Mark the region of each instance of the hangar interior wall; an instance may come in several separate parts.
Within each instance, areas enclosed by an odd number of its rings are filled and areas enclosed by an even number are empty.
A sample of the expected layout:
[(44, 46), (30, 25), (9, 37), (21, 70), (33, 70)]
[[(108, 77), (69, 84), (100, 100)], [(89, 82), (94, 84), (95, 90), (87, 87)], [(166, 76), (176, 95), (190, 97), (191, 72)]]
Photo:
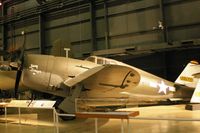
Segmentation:
[[(66, 52), (62, 49), (66, 47), (71, 49), (70, 57), (81, 58), (88, 55), (93, 51), (106, 49), (123, 48), (128, 46), (135, 47), (145, 47), (145, 49), (151, 49), (153, 45), (158, 47), (164, 44), (166, 45), (173, 45), (174, 43), (189, 42), (192, 40), (196, 40), (197, 44), (200, 44), (200, 19), (199, 15), (200, 9), (200, 0), (69, 0), (65, 1), (59, 0), (49, 0), (45, 3), (40, 5), (36, 0), (18, 0), (5, 3), (1, 6), (1, 26), (0, 47), (5, 50), (11, 51), (22, 46), (24, 41), (24, 36), (20, 33), (24, 30), (26, 35), (25, 48), (27, 53), (38, 53), (59, 55), (64, 56)], [(195, 59), (200, 57), (198, 49), (187, 49), (187, 47), (183, 49), (177, 49), (166, 52), (160, 52), (146, 56), (137, 57), (132, 58), (127, 56), (119, 58), (129, 64), (134, 65), (143, 69), (163, 77), (170, 77), (173, 82), (186, 63), (192, 59)], [(161, 27), (159, 27), (159, 22), (161, 22)]]
[[(55, 6), (58, 8), (48, 11), (40, 10), (44, 17), (44, 41), (45, 53), (53, 53), (59, 55), (64, 55), (63, 47), (67, 47), (71, 48), (72, 57), (81, 57), (85, 54), (90, 53), (94, 50), (93, 45), (96, 45), (96, 50), (111, 48), (116, 48), (130, 46), (138, 46), (148, 45), (150, 48), (152, 43), (156, 43), (169, 42), (185, 40), (196, 39), (200, 38), (200, 18), (198, 14), (200, 11), (200, 0), (122, 0), (110, 0), (104, 1), (100, 0), (96, 0), (94, 6), (95, 21), (91, 24), (91, 18), (90, 1), (86, 2), (82, 2), (81, 0), (74, 1), (75, 4), (70, 6), (62, 7), (62, 1), (56, 3), (52, 0), (47, 3), (53, 3), (48, 6)], [(26, 31), (26, 49), (28, 52), (39, 53), (40, 41), (40, 22), (39, 17), (40, 13), (39, 9), (40, 5), (34, 0), (20, 0), (21, 2), (14, 4), (6, 4), (8, 5), (2, 15), (1, 25), (3, 25), (6, 31), (4, 32), (6, 41), (3, 42), (1, 36), (1, 48), (5, 44), (7, 49), (14, 47), (19, 47), (22, 43), (22, 37), (21, 32)], [(166, 34), (168, 40), (164, 40), (163, 35), (163, 30), (158, 28), (158, 22), (163, 21), (163, 26), (167, 28)], [(92, 26), (90, 26), (95, 24), (95, 32), (94, 39), (96, 40), (96, 44), (92, 44)], [(163, 9), (161, 9), (160, 3), (163, 2)], [(12, 21), (7, 18), (13, 18)]]

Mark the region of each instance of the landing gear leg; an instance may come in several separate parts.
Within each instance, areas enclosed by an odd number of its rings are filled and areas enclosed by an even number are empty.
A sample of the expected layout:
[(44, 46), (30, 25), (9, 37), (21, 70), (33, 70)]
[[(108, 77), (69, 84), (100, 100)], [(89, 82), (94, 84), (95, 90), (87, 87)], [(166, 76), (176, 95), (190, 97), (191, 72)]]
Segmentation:
[(78, 98), (81, 92), (82, 88), (82, 84), (77, 84), (73, 91), (71, 96), (65, 98), (58, 107), (59, 109), (64, 110), (62, 111), (72, 114), (76, 113), (75, 112), (75, 99)]

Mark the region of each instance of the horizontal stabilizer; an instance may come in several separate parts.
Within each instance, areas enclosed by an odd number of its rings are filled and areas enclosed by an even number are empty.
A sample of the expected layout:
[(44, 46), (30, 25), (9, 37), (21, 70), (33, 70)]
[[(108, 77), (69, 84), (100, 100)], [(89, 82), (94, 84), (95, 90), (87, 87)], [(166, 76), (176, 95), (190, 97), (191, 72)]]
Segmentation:
[(185, 99), (181, 98), (169, 98), (170, 101), (174, 102), (179, 101), (183, 101)]
[(71, 79), (66, 79), (68, 80), (64, 81), (64, 84), (69, 87), (71, 87), (84, 80), (96, 73), (103, 69), (105, 66), (100, 66), (90, 69), (87, 71), (78, 75), (75, 77)]

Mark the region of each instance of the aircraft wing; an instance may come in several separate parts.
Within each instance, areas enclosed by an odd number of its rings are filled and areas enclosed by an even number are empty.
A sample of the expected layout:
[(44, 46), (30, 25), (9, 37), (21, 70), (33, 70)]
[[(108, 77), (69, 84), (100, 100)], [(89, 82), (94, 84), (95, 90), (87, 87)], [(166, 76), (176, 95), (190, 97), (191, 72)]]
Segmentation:
[[(140, 74), (135, 70), (129, 67), (117, 65), (103, 65), (101, 66), (95, 67), (88, 70), (74, 77), (75, 78), (65, 80), (62, 84), (63, 85), (70, 87), (71, 87), (77, 84), (78, 83), (83, 82), (85, 87), (88, 89), (92, 89), (101, 88), (101, 93), (102, 91), (102, 89), (109, 90), (107, 89), (119, 88), (123, 89), (127, 87), (130, 88), (132, 88), (138, 85), (140, 80)], [(117, 95), (118, 94), (120, 93), (116, 91)]]
[(85, 72), (80, 74), (74, 78), (70, 79), (68, 79), (63, 82), (64, 84), (65, 85), (69, 87), (71, 87), (82, 81), (86, 79), (92, 75), (98, 72), (104, 68), (106, 67), (104, 66), (99, 66), (88, 70)]

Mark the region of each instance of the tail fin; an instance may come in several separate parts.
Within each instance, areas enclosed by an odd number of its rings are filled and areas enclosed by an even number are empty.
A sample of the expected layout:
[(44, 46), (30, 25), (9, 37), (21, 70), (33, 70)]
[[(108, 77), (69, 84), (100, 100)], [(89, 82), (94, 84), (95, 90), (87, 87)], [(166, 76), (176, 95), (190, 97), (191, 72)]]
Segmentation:
[(192, 103), (200, 103), (200, 80), (198, 80), (198, 82), (196, 86), (196, 88), (194, 92), (190, 101)]
[(175, 83), (178, 84), (188, 86), (186, 87), (196, 88), (198, 81), (198, 80), (200, 77), (200, 65), (199, 63), (195, 61), (191, 61), (191, 62), (187, 64), (187, 65), (179, 76), (176, 80)]

